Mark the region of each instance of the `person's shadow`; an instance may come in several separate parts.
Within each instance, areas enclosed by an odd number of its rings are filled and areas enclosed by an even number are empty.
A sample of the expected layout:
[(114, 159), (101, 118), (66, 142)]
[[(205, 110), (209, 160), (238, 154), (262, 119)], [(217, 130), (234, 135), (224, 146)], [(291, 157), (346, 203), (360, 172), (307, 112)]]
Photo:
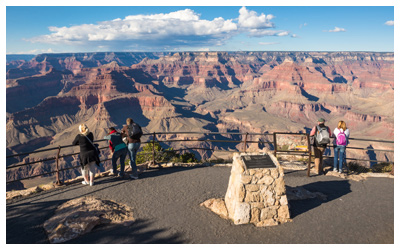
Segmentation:
[[(366, 152), (368, 156), (370, 161), (377, 161), (377, 159), (375, 151), (373, 149), (374, 149), (372, 145), (371, 145), (367, 147), (367, 149), (371, 149), (372, 150), (369, 150)], [(372, 167), (376, 164), (378, 163), (374, 162), (370, 162), (370, 167)]]
[(323, 204), (339, 198), (351, 192), (349, 180), (341, 180), (339, 181), (321, 181), (307, 184), (301, 187), (311, 192), (319, 192), (327, 196), (325, 200), (318, 198), (307, 199), (303, 200), (288, 200), (291, 218), (295, 218), (297, 216)]

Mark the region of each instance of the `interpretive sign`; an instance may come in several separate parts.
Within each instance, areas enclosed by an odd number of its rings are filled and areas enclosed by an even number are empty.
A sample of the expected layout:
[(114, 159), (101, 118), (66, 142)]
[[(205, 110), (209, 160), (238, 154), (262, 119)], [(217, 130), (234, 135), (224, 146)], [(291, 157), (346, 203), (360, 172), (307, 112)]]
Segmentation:
[(245, 166), (247, 169), (254, 168), (276, 168), (276, 166), (269, 155), (243, 155), (245, 156), (241, 156), (245, 165)]

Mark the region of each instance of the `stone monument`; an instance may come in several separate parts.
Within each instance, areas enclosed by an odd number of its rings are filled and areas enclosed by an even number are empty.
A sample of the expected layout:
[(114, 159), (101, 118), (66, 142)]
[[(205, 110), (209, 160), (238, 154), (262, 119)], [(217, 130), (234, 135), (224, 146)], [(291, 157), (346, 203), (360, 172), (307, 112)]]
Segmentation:
[(258, 227), (271, 226), (290, 221), (290, 217), (284, 179), (283, 180), (284, 173), (283, 169), (275, 157), (270, 153), (265, 154), (235, 153), (233, 160), (232, 168), (227, 191), (225, 197), (225, 203), (228, 213), (228, 218), (232, 220), (236, 224), (246, 224), (251, 223)]

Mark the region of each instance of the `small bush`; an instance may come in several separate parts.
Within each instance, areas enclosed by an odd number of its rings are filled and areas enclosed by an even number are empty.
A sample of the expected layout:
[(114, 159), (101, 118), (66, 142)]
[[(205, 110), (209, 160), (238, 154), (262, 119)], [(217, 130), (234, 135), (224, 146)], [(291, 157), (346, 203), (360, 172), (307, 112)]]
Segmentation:
[[(186, 153), (180, 154), (175, 152), (172, 148), (164, 149), (161, 147), (160, 143), (156, 142), (155, 142), (154, 146), (155, 156), (155, 161), (158, 162), (172, 162), (179, 163), (177, 162), (188, 163), (194, 163), (199, 161), (196, 158), (194, 153)], [(153, 143), (149, 143), (143, 147), (143, 151), (139, 152), (136, 159), (137, 164), (146, 163), (144, 162), (152, 161), (153, 159)]]
[(383, 173), (390, 172), (392, 171), (394, 166), (392, 165), (394, 164), (388, 163), (380, 163), (373, 166), (373, 172), (378, 173)]
[(351, 161), (353, 162), (348, 162), (347, 164), (350, 171), (357, 172), (361, 173), (372, 172), (372, 169), (366, 167), (357, 162), (355, 162)]

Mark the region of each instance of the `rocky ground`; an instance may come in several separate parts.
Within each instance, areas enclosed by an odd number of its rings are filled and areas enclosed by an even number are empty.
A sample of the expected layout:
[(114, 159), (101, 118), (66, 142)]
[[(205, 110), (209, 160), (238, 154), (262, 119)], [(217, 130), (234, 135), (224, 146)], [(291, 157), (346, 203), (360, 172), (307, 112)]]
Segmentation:
[(9, 200), (6, 207), (7, 244), (38, 243), (49, 243), (43, 224), (54, 215), (57, 207), (73, 199), (90, 196), (126, 205), (130, 208), (135, 219), (134, 223), (98, 225), (89, 233), (66, 242), (67, 243), (201, 243), (303, 243), (307, 244), (314, 243), (394, 243), (394, 178), (368, 178), (358, 181), (338, 176), (325, 175), (306, 177), (306, 170), (285, 168), (285, 182), (288, 190), (300, 188), (314, 193), (318, 192), (326, 196), (326, 200), (317, 198), (302, 200), (289, 200), (292, 222), (265, 228), (258, 228), (251, 225), (235, 225), (231, 222), (218, 216), (199, 204), (212, 198), (223, 198), (227, 189), (230, 172), (230, 167), (222, 166), (184, 167), (174, 167), (144, 171), (139, 180), (124, 180), (107, 176), (97, 179), (95, 185), (91, 187), (77, 183)]

